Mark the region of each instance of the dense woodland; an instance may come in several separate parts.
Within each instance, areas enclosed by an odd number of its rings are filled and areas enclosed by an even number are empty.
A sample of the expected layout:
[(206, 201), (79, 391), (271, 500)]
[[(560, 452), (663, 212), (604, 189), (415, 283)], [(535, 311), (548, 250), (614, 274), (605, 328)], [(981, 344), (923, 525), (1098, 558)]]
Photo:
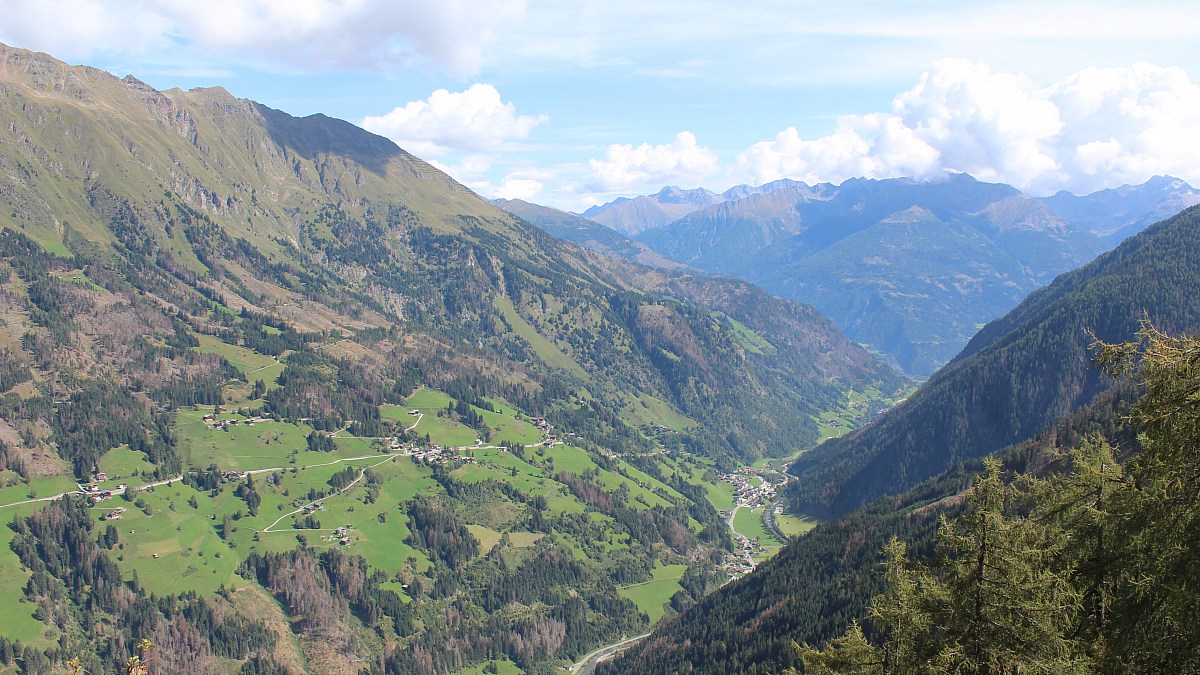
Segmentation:
[(1045, 477), (1008, 473), (992, 460), (966, 496), (965, 513), (940, 525), (935, 555), (916, 558), (896, 539), (886, 547), (886, 590), (872, 601), (866, 623), (872, 638), (857, 623), (822, 651), (801, 648), (806, 673), (872, 672), (1039, 673), (1196, 672), (1200, 667), (1200, 632), (1196, 621), (1200, 512), (1196, 497), (1200, 446), (1200, 339), (1168, 337), (1147, 325), (1133, 342), (1102, 346), (1101, 360), (1114, 376), (1135, 377), (1144, 392), (1132, 409), (1131, 421), (1140, 431), (1141, 452), (1123, 465), (1105, 439), (1091, 436), (1076, 446), (1065, 461), (1070, 467)]
[[(1000, 452), (1006, 482), (1019, 473), (1039, 478), (1068, 469), (1070, 453), (1085, 441), (1109, 446), (1118, 461), (1127, 461), (1140, 447), (1128, 429), (1128, 409), (1138, 390), (1129, 381), (1112, 379), (1110, 370), (1098, 368), (1089, 327), (1098, 326), (1094, 334), (1113, 343), (1129, 340), (1147, 317), (1171, 324), (1171, 333), (1194, 331), (1200, 323), (1192, 293), (1200, 260), (1196, 253), (1198, 213), (1193, 209), (1150, 229), (1104, 257), (1028, 298), (1014, 313), (989, 325), (963, 355), (910, 399), (858, 433), (827, 443), (798, 462), (797, 502), (844, 513), (804, 537), (746, 579), (723, 588), (695, 608), (663, 624), (650, 639), (607, 667), (610, 673), (630, 669), (640, 672), (775, 672), (800, 665), (800, 653), (791, 647), (791, 641), (821, 647), (842, 633), (849, 622), (858, 617), (865, 640), (882, 645), (880, 629), (866, 618), (871, 598), (885, 590), (884, 543), (894, 535), (906, 548), (906, 562), (935, 560), (940, 515), (952, 519), (965, 502), (961, 492), (980, 467), (976, 455)], [(1057, 422), (1046, 418), (1048, 400), (1089, 402)], [(868, 495), (895, 492), (856, 510), (845, 511)], [(915, 488), (902, 489), (924, 472), (935, 476)], [(1034, 438), (1007, 451), (1003, 445), (1018, 442), (1028, 435)], [(961, 439), (958, 445), (941, 443), (942, 435)], [(867, 449), (887, 449), (871, 461)], [(1044, 401), (1041, 408), (1031, 409), (1032, 401)], [(835, 457), (835, 448), (852, 454)]]

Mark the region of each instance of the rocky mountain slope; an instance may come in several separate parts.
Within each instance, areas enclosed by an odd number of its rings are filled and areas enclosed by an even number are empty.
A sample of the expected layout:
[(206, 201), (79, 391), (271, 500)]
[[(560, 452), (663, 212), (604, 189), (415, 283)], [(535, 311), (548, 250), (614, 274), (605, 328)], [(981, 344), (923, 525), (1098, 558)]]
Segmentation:
[[(813, 304), (855, 340), (877, 350), (911, 373), (925, 376), (950, 359), (983, 324), (1012, 308), (1021, 298), (1063, 272), (1075, 268), (1148, 225), (1200, 201), (1200, 193), (1178, 179), (1160, 177), (1143, 184), (1078, 196), (1063, 193), (1036, 200), (1008, 186), (987, 184), (961, 174), (934, 181), (852, 179), (838, 186), (827, 184), (812, 186), (785, 180), (754, 188), (739, 186), (719, 195), (704, 192), (704, 199), (675, 200), (689, 211), (668, 224), (662, 212), (641, 221), (633, 205), (659, 204), (658, 194), (616, 202), (589, 210), (599, 218), (623, 212), (621, 227), (666, 257), (712, 273), (747, 279), (783, 296)], [(659, 195), (689, 193), (674, 188)]]
[(1166, 176), (1156, 176), (1145, 183), (1135, 186), (1127, 185), (1082, 196), (1077, 196), (1063, 191), (1041, 200), (1075, 225), (1105, 239), (1114, 245), (1153, 224), (1200, 202), (1200, 192), (1182, 180)]

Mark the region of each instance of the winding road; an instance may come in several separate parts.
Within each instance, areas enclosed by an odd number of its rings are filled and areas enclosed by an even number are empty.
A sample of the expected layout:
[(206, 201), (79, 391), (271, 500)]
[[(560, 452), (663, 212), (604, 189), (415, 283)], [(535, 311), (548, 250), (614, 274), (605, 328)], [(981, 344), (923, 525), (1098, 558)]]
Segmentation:
[(594, 671), (597, 664), (614, 656), (633, 646), (638, 642), (650, 636), (650, 633), (646, 633), (622, 640), (616, 643), (601, 647), (588, 654), (579, 662), (572, 665), (569, 669), (569, 673), (581, 675), (591, 675)]

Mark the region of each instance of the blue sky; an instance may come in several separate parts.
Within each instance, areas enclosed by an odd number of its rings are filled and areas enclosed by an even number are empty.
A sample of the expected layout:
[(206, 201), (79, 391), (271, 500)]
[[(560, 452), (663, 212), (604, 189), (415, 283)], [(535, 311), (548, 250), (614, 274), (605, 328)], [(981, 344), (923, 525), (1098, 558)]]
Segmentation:
[(812, 182), (963, 171), (1042, 194), (1064, 189), (1080, 193), (1169, 173), (1200, 184), (1200, 52), (1194, 45), (1200, 2), (938, 2), (761, 0), (752, 4), (712, 0), (436, 0), (0, 0), (0, 41), (147, 80), (157, 88), (216, 86), (297, 115), (325, 112), (390, 137), (487, 197), (518, 197), (575, 211), (622, 196), (652, 192), (668, 184), (719, 190), (786, 177)]

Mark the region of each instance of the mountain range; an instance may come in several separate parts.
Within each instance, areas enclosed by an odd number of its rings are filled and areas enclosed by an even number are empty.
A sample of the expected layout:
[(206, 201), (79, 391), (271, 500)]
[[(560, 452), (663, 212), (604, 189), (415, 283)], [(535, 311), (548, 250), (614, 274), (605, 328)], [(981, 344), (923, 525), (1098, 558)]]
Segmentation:
[(1140, 186), (1127, 186), (1080, 197), (1064, 193), (1036, 200), (1007, 185), (983, 183), (967, 175), (949, 175), (940, 180), (852, 179), (840, 185), (780, 181), (755, 188), (739, 187), (718, 195), (704, 190), (665, 189), (657, 194), (617, 201), (587, 210), (584, 215), (630, 235), (666, 257), (710, 273), (746, 279), (780, 295), (809, 303), (831, 318), (849, 337), (886, 355), (910, 373), (925, 377), (950, 359), (983, 324), (1015, 306), (1026, 295), (1063, 272), (1074, 269), (1138, 230), (1200, 201), (1200, 193), (1176, 178), (1157, 177)]
[(564, 241), (489, 203), (386, 139), (325, 115), (297, 118), (215, 88), (159, 91), (138, 80), (0, 45), (0, 487), (0, 509), (11, 524), (0, 533), (0, 671), (51, 672), (75, 658), (88, 672), (113, 672), (135, 655), (152, 659), (151, 672), (352, 672), (425, 673), (488, 667), (548, 672), (606, 642), (646, 630), (668, 603), (644, 592), (648, 584), (694, 599), (722, 581), (715, 567), (731, 544), (728, 528), (709, 499), (721, 473), (762, 457), (791, 455), (819, 441), (822, 414), (843, 410), (851, 392), (894, 395), (908, 380), (850, 341), (816, 310), (740, 281), (697, 275), (632, 248), (668, 270), (636, 264)]

